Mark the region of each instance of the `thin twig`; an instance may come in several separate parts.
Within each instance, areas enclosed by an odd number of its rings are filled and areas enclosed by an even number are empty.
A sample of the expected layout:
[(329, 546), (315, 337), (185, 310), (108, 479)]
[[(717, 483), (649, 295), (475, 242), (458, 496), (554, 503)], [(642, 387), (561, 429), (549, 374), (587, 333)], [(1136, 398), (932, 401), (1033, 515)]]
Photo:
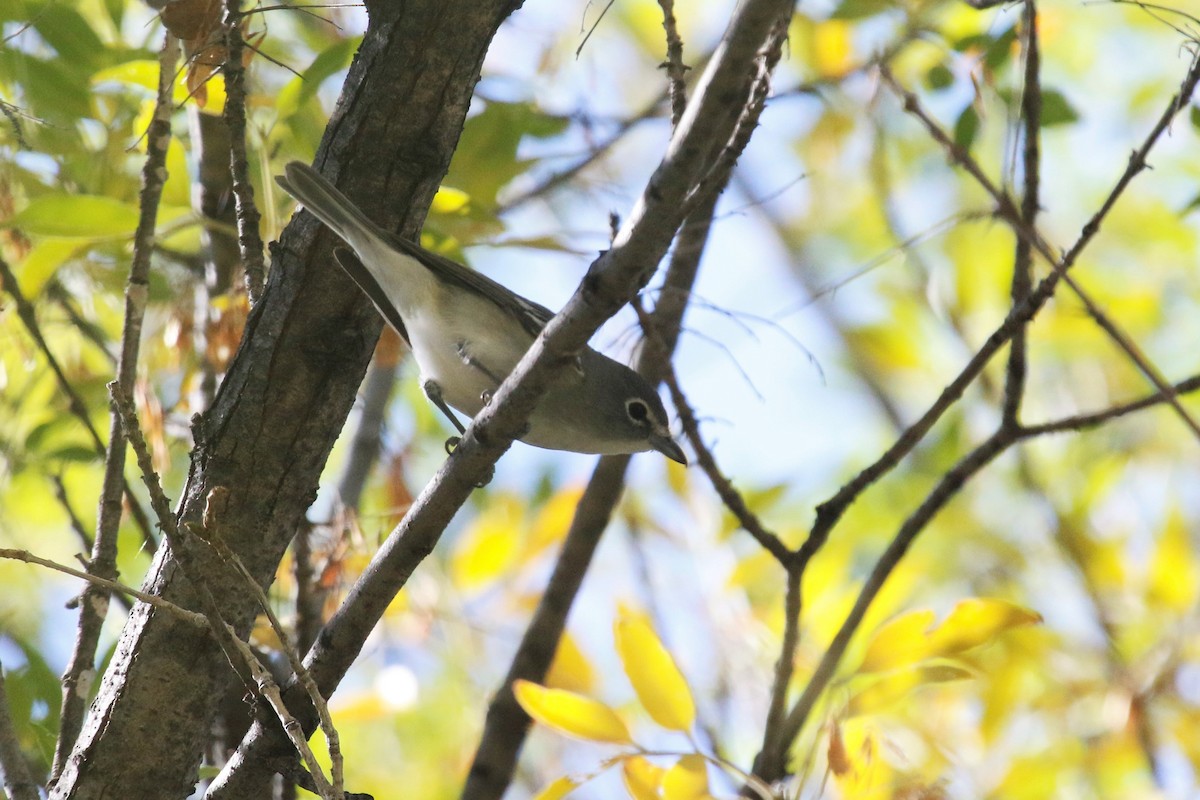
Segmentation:
[[(275, 614), (268, 596), (239, 558), (222, 540), (219, 528), (221, 515), (228, 500), (229, 490), (224, 487), (213, 487), (207, 499), (202, 529), (188, 528), (214, 550), (218, 556), (242, 578), (246, 587), (255, 597), (272, 630), (279, 639), (280, 645), (298, 682), (304, 688), (318, 715), (322, 732), (326, 739), (331, 763), (331, 779), (327, 788), (334, 797), (340, 797), (344, 789), (344, 764), (340, 746), (340, 738), (334, 724), (325, 699), (320, 692), (283, 626)], [(324, 776), (314, 774), (319, 787)], [(314, 766), (305, 762), (311, 773)]]
[(711, 451), (703, 440), (694, 411), (680, 387), (673, 370), (668, 372), (664, 378), (685, 433), (696, 455), (697, 464), (709, 479), (726, 508), (732, 513), (742, 527), (786, 569), (794, 560), (794, 553), (772, 532), (767, 529), (749, 507), (741, 495), (719, 468)]
[(49, 477), (54, 488), (55, 495), (67, 516), (70, 526), (80, 540), (85, 549), (90, 552), (93, 546), (93, 538), (75, 512), (69, 501), (65, 484), (60, 473)]
[(1147, 155), (1179, 111), (1186, 107), (1200, 77), (1200, 52), (1195, 57), (1178, 93), (1174, 97), (1140, 148), (1132, 153), (1126, 168), (1102, 206), (1084, 226), (1080, 236), (1070, 251), (1060, 257), (1056, 255), (1036, 228), (1028, 224), (1007, 193), (996, 187), (966, 149), (955, 143), (922, 106), (916, 95), (902, 87), (886, 65), (880, 65), (880, 73), (884, 80), (903, 101), (904, 109), (923, 123), (931, 137), (946, 150), (949, 157), (975, 179), (993, 198), (997, 205), (997, 213), (1054, 268), (1050, 277), (1059, 276), (1082, 301), (1089, 314), (1145, 376), (1167, 399), (1185, 425), (1200, 439), (1200, 425), (1177, 399), (1169, 396), (1169, 385), (1155, 365), (1140, 350), (1123, 330), (1103, 312), (1091, 297), (1067, 272), (1077, 259), (1079, 254), (1100, 229), (1101, 224), (1133, 178), (1147, 167)]
[(800, 558), (805, 561), (820, 549), (833, 526), (853, 501), (909, 453), (982, 371), (991, 358), (1023, 327), (1035, 316), (1054, 293), (1058, 283), (1075, 264), (1085, 248), (1094, 238), (1102, 222), (1133, 179), (1145, 167), (1146, 157), (1177, 111), (1181, 100), (1190, 97), (1200, 77), (1200, 62), (1193, 62), (1180, 93), (1171, 100), (1163, 116), (1139, 149), (1098, 210), (1084, 226), (1075, 244), (1058, 261), (1049, 256), (1050, 249), (1036, 231), (1031, 231), (1022, 223), (1020, 213), (1007, 195), (996, 189), (979, 167), (924, 111), (916, 97), (899, 86), (885, 64), (880, 66), (881, 77), (903, 98), (905, 107), (926, 125), (932, 137), (945, 147), (953, 160), (961, 165), (987, 189), (1000, 208), (1001, 215), (1045, 257), (1054, 265), (1054, 270), (1038, 283), (1023, 302), (1016, 305), (921, 417), (906, 429), (887, 451), (817, 508), (817, 518), (807, 540), (800, 550)]
[(110, 338), (102, 327), (84, 317), (74, 303), (71, 295), (56, 277), (47, 284), (46, 293), (65, 313), (73, 326), (101, 353), (114, 369), (118, 360), (110, 348)]
[(252, 306), (260, 300), (265, 281), (264, 247), (259, 232), (260, 215), (254, 201), (254, 190), (250, 181), (246, 145), (246, 104), (245, 71), (242, 61), (244, 44), (240, 25), (241, 15), (240, 0), (226, 0), (224, 22), (226, 53), (224, 68), (227, 95), (224, 110), (224, 116), (229, 129), (231, 146), (230, 161), (237, 212), (238, 240), (245, 276), (245, 282), (249, 299)]
[[(957, 146), (926, 113), (913, 94), (900, 87), (885, 64), (879, 67), (884, 80), (903, 99), (905, 109), (923, 122), (933, 137), (946, 149), (952, 161), (959, 164), (992, 194), (1000, 215), (1054, 267), (1054, 271), (1037, 285), (1022, 302), (1016, 303), (1002, 324), (987, 340), (959, 376), (955, 378), (925, 415), (903, 433), (895, 445), (818, 509), (817, 521), (798, 554), (802, 569), (827, 538), (829, 530), (853, 500), (913, 448), (941, 414), (954, 403), (994, 353), (1037, 313), (1098, 231), (1103, 220), (1134, 177), (1145, 168), (1148, 153), (1200, 81), (1200, 60), (1194, 60), (1183, 85), (1101, 206), (1084, 227), (1072, 248), (1056, 259), (1036, 229), (1028, 225), (1007, 194), (997, 189), (965, 150)], [(1022, 428), (1012, 423), (1002, 423), (999, 429), (959, 461), (906, 520), (876, 564), (853, 607), (815, 671), (809, 683), (780, 728), (780, 736), (760, 753), (755, 772), (768, 781), (779, 780), (786, 772), (786, 753), (833, 677), (838, 664), (871, 603), (915, 539), (941, 508), (961, 489), (962, 485), (1012, 444), (1051, 431), (1046, 425)], [(1177, 388), (1160, 386), (1154, 402), (1167, 402), (1178, 408)], [(1115, 408), (1103, 413), (1107, 419), (1119, 415)]]
[(666, 37), (666, 60), (663, 66), (667, 72), (672, 111), (672, 125), (677, 126), (685, 110), (687, 101), (685, 75), (689, 67), (683, 63), (683, 43), (679, 33), (674, 11), (674, 0), (657, 0), (663, 13), (663, 26)]
[[(85, 550), (90, 552), (94, 545), (93, 538), (75, 512), (69, 501), (65, 484), (61, 476), (56, 474), (49, 477), (54, 488), (55, 495), (67, 516), (70, 526), (79, 538)], [(117, 601), (127, 613), (131, 610), (132, 605), (128, 597), (123, 593), (119, 593), (115, 596)], [(77, 554), (77, 558), (87, 567), (88, 563), (82, 554)]]
[[(1042, 105), (1042, 96), (1040, 78), (1040, 54), (1038, 34), (1038, 16), (1034, 0), (1025, 0), (1023, 11), (1023, 24), (1025, 28), (1025, 68), (1021, 103), (1024, 145), (1022, 161), (1024, 183), (1022, 195), (1021, 214), (1024, 224), (1035, 229), (1039, 207), (1040, 175), (1040, 136)], [(1027, 329), (1023, 327), (1017, 331), (1011, 342), (1005, 380), (1001, 415), (1007, 424), (1017, 424), (1026, 383), (1027, 369)], [(1026, 237), (1017, 236), (1010, 294), (1014, 305), (1023, 302), (1031, 290), (1033, 261), (1031, 243)]]
[[(179, 53), (179, 42), (167, 32), (160, 51), (156, 104), (147, 134), (147, 153), (142, 172), (138, 223), (134, 233), (133, 252), (126, 289), (123, 327), (115, 383), (131, 392), (136, 378), (143, 324), (149, 293), (149, 273), (159, 205), (166, 178), (166, 150), (171, 137), (172, 78)], [(65, 766), (81, 730), (87, 701), (86, 690), (95, 669), (95, 659), (100, 633), (108, 608), (108, 593), (89, 583), (84, 592), (73, 652), (63, 679), (63, 696), (60, 717), (60, 727), (51, 773), (51, 784), (57, 779)], [(117, 578), (118, 533), (122, 509), (121, 498), (126, 492), (124, 473), (126, 450), (121, 435), (121, 417), (114, 411), (111, 415), (96, 533), (88, 570), (101, 578)]]
[(587, 29), (585, 34), (575, 52), (576, 59), (578, 58), (592, 35), (598, 27), (604, 17), (614, 4), (616, 0), (609, 0), (591, 27)]
[(660, 95), (634, 116), (620, 121), (615, 132), (604, 141), (589, 150), (585, 156), (570, 166), (550, 175), (532, 187), (509, 198), (496, 206), (495, 214), (502, 215), (571, 181), (581, 172), (615, 147), (629, 131), (639, 124), (653, 118), (661, 105), (664, 96)]
[(786, 752), (813, 710), (817, 701), (834, 676), (838, 664), (871, 603), (918, 535), (963, 485), (1009, 447), (1035, 437), (1066, 430), (1083, 430), (1131, 412), (1167, 402), (1178, 394), (1200, 389), (1200, 376), (1195, 376), (1163, 393), (1089, 415), (1084, 415), (1042, 425), (1023, 427), (1002, 424), (989, 438), (976, 447), (947, 472), (919, 506), (902, 524), (888, 547), (880, 557), (863, 587), (851, 611), (843, 622), (801, 696), (789, 712), (773, 748), (762, 750), (755, 772), (768, 781), (778, 780), (783, 774)]
[(877, 561), (854, 604), (822, 658), (801, 695), (788, 713), (771, 748), (762, 750), (756, 763), (756, 773), (767, 782), (779, 781), (786, 768), (786, 753), (810, 715), (818, 699), (832, 680), (839, 663), (870, 605), (918, 535), (949, 500), (956, 496), (964, 483), (987, 465), (1017, 439), (1014, 429), (1002, 429), (976, 447), (947, 472), (920, 505), (903, 523), (887, 548)]
[[(1167, 395), (1161, 392), (1156, 392), (1141, 399), (1117, 405), (1104, 410), (1071, 416), (1032, 425), (1025, 425), (1021, 427), (1022, 434), (1027, 437), (1066, 432), (1078, 432), (1092, 429), (1107, 422), (1140, 410), (1168, 402)], [(1170, 396), (1184, 395), (1200, 389), (1200, 376), (1194, 376), (1177, 383), (1170, 388)]]
[(131, 597), (168, 612), (188, 623), (201, 628), (209, 628), (207, 619), (203, 615), (181, 607), (158, 596), (146, 593), (115, 580), (109, 580), (35, 555), (25, 550), (6, 548), (0, 548), (0, 559), (19, 561), (39, 566), (77, 578), (99, 587), (106, 591)]
[[(183, 535), (156, 473), (132, 403), (117, 381), (108, 384), (112, 404), (120, 420), (125, 439), (134, 453), (144, 482), (149, 492), (151, 504), (176, 561), (193, 586), (210, 629), (231, 667), (248, 691), (267, 700), (294, 744), (300, 726), (279, 700), (278, 689), (263, 666), (222, 617), (220, 609), (204, 577), (201, 563)], [(305, 741), (298, 749), (324, 800), (341, 800), (341, 794), (334, 794)]]
[[(796, 653), (799, 647), (802, 604), (802, 571), (797, 564), (791, 564), (788, 570), (785, 597), (784, 631), (776, 664), (767, 716), (764, 725), (762, 752), (769, 750), (773, 742), (781, 739), (781, 727), (785, 718), (787, 698), (795, 668)], [(759, 774), (756, 766), (753, 774)]]
[(314, 784), (315, 794), (326, 800), (342, 800), (344, 794), (340, 787), (336, 789), (330, 785), (308, 743), (303, 726), (288, 710), (279, 687), (270, 672), (258, 659), (249, 645), (234, 635), (231, 628), (227, 628), (228, 642), (235, 647), (243, 663), (249, 668), (257, 694), (267, 702), (278, 718), (291, 744), (300, 755)]

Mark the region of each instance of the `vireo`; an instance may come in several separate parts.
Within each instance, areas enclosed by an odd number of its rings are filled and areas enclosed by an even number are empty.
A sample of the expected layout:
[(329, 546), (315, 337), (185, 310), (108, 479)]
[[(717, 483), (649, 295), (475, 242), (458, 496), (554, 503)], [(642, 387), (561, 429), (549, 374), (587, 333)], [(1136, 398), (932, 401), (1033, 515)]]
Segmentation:
[[(472, 417), (481, 410), (554, 314), (546, 308), (522, 297), (481, 274), (383, 230), (312, 167), (293, 160), (276, 181), (351, 247), (357, 259), (343, 249), (334, 252), (336, 260), (372, 301), (384, 318), (408, 341), (418, 366), (425, 395), (463, 432), (464, 428), (446, 404)], [(574, 368), (564, 369), (535, 407), (522, 441), (542, 448), (596, 454), (624, 454), (655, 450), (680, 463), (687, 464), (685, 454), (668, 432), (666, 411), (657, 393), (642, 377), (629, 368), (585, 346)]]

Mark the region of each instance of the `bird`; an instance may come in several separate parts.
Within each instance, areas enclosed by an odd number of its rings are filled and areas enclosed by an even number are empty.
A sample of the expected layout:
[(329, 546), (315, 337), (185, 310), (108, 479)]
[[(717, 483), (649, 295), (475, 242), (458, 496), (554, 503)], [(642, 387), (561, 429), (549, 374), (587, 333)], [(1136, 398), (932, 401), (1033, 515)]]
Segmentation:
[[(420, 372), (421, 387), (428, 398), (462, 434), (466, 430), (450, 408), (472, 417), (480, 412), (553, 316), (549, 309), (519, 295), (482, 274), (382, 229), (312, 166), (293, 160), (275, 181), (350, 247), (335, 249), (335, 259), (409, 345)], [(667, 412), (656, 390), (633, 369), (585, 345), (573, 365), (562, 370), (536, 405), (520, 440), (535, 447), (588, 454), (613, 455), (655, 451), (686, 466), (687, 456), (669, 432)], [(447, 449), (458, 443), (452, 436)]]

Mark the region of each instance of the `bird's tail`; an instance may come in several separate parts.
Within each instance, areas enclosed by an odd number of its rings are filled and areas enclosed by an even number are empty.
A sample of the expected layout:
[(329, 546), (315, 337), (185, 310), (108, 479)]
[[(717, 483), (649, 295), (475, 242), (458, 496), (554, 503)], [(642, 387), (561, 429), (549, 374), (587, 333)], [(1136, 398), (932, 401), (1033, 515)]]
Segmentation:
[(311, 166), (299, 161), (292, 161), (285, 166), (285, 176), (276, 176), (276, 182), (357, 251), (369, 242), (387, 237), (380, 228), (363, 214), (361, 210)]

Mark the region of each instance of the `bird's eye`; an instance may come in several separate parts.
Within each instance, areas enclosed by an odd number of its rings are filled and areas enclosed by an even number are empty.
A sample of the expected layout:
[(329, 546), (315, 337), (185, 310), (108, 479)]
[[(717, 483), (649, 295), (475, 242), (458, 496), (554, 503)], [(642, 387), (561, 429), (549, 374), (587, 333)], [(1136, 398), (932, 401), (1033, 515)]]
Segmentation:
[(631, 419), (637, 422), (642, 422), (646, 420), (648, 416), (648, 407), (643, 401), (636, 399), (630, 399), (626, 405), (628, 414)]

